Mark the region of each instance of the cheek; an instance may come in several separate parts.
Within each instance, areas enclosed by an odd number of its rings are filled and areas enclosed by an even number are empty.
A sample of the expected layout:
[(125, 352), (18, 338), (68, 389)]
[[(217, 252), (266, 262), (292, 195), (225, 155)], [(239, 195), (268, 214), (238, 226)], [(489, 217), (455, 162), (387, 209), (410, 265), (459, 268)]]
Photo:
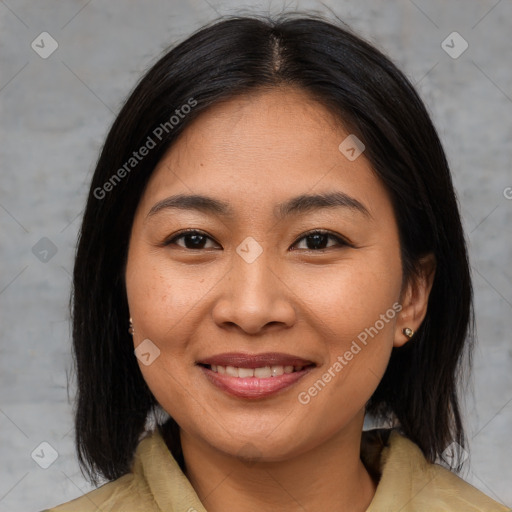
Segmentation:
[[(317, 310), (319, 316), (316, 324), (325, 344), (325, 361), (316, 377), (298, 389), (297, 400), (304, 411), (309, 430), (317, 432), (323, 436), (328, 437), (350, 422), (365, 406), (380, 382), (387, 366), (393, 346), (394, 328), (400, 306), (389, 293), (375, 292), (367, 296), (365, 301), (350, 303), (351, 296), (344, 288), (336, 297), (339, 302), (325, 302), (323, 310)], [(346, 300), (350, 307), (343, 307)]]
[(323, 376), (315, 389), (304, 390), (309, 397), (305, 396), (304, 401), (315, 398), (316, 406), (323, 407), (333, 403), (350, 410), (355, 407), (362, 407), (376, 388), (386, 368), (392, 349), (396, 322), (401, 306), (398, 301), (400, 295), (401, 271), (399, 260), (369, 257), (347, 262), (330, 272), (316, 268), (316, 275), (302, 275), (301, 284), (294, 287), (294, 292), (299, 296), (304, 297), (311, 323), (325, 345), (325, 363), (322, 368)]
[(212, 285), (212, 278), (205, 278), (206, 272), (181, 266), (163, 258), (152, 257), (150, 253), (140, 254), (135, 249), (128, 261), (126, 280), (129, 307), (134, 323), (138, 326), (138, 331), (151, 339), (162, 340), (166, 338), (166, 334), (179, 324), (184, 325), (181, 321), (205, 296)]
[(286, 281), (295, 294), (306, 307), (304, 312), (310, 312), (313, 323), (315, 317), (330, 330), (329, 338), (338, 337), (343, 341), (355, 337), (364, 329), (373, 325), (397, 301), (400, 294), (401, 270), (398, 261), (388, 261), (368, 255), (368, 257), (360, 257), (334, 265), (329, 268), (312, 267), (300, 273), (300, 277), (289, 275)]
[(201, 278), (192, 281), (184, 272), (175, 269), (171, 271), (171, 266), (136, 247), (129, 255), (126, 274), (126, 285), (129, 306), (135, 329), (133, 340), (135, 348), (148, 338), (158, 348), (158, 355), (148, 365), (138, 360), (139, 367), (145, 381), (159, 404), (185, 427), (188, 423), (188, 416), (182, 413), (190, 409), (190, 397), (187, 391), (187, 364), (183, 364), (186, 354), (188, 325), (186, 318), (192, 307), (201, 297)]

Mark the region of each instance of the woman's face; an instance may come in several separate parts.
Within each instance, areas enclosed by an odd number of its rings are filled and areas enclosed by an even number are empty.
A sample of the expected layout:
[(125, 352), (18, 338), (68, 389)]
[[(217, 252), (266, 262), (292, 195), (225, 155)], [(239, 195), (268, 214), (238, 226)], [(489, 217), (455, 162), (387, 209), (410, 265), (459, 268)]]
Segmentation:
[[(358, 158), (347, 132), (338, 127), (327, 110), (299, 91), (288, 89), (262, 92), (216, 105), (190, 125), (155, 169), (136, 212), (131, 236), (126, 273), (126, 285), (140, 369), (155, 398), (191, 438), (230, 455), (241, 455), (248, 446), (264, 460), (282, 460), (304, 452), (333, 437), (361, 430), (364, 408), (383, 375), (393, 347), (407, 340), (401, 332), (407, 314), (400, 304), (402, 277), (398, 233), (389, 197), (362, 153)], [(298, 196), (339, 194), (326, 206), (316, 199), (296, 200)], [(171, 202), (175, 195), (209, 197), (202, 202)], [(192, 234), (178, 235), (184, 229), (198, 231)], [(326, 230), (328, 234), (310, 234), (316, 230)], [(223, 207), (212, 208), (213, 202), (223, 203)]]

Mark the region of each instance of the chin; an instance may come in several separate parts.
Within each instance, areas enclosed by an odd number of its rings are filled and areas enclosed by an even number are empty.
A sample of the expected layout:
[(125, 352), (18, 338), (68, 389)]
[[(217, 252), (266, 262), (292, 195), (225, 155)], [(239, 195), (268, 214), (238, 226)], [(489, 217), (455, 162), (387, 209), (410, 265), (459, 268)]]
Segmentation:
[[(269, 436), (267, 432), (242, 433), (230, 430), (231, 435), (227, 437), (220, 443), (218, 439), (212, 439), (208, 442), (218, 450), (228, 455), (236, 457), (249, 462), (277, 462), (289, 459), (299, 454), (308, 450), (305, 440), (298, 440), (296, 432), (294, 433), (287, 431), (280, 432), (279, 437), (273, 436)], [(289, 441), (293, 438), (293, 444)], [(314, 444), (311, 440), (309, 443)]]

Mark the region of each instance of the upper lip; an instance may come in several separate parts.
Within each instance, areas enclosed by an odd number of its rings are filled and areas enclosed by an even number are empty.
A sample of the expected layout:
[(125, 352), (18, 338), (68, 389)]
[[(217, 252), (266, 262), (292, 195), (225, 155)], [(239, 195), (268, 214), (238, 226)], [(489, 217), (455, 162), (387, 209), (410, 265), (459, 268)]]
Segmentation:
[(197, 364), (210, 365), (230, 366), (254, 369), (267, 366), (307, 366), (316, 364), (313, 361), (304, 359), (294, 355), (273, 352), (271, 353), (252, 354), (242, 353), (226, 353), (214, 355), (198, 361)]

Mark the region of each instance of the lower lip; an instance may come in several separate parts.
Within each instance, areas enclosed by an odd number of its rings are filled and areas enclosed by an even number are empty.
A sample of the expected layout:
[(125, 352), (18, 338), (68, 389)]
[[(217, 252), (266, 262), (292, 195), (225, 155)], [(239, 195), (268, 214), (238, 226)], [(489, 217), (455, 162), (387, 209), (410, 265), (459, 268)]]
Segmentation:
[(220, 374), (200, 365), (199, 367), (204, 375), (216, 386), (225, 392), (231, 395), (242, 398), (251, 399), (256, 399), (266, 397), (274, 394), (286, 388), (290, 387), (312, 370), (313, 366), (305, 368), (299, 371), (274, 377), (264, 378), (250, 377), (244, 378), (234, 377), (224, 374)]

